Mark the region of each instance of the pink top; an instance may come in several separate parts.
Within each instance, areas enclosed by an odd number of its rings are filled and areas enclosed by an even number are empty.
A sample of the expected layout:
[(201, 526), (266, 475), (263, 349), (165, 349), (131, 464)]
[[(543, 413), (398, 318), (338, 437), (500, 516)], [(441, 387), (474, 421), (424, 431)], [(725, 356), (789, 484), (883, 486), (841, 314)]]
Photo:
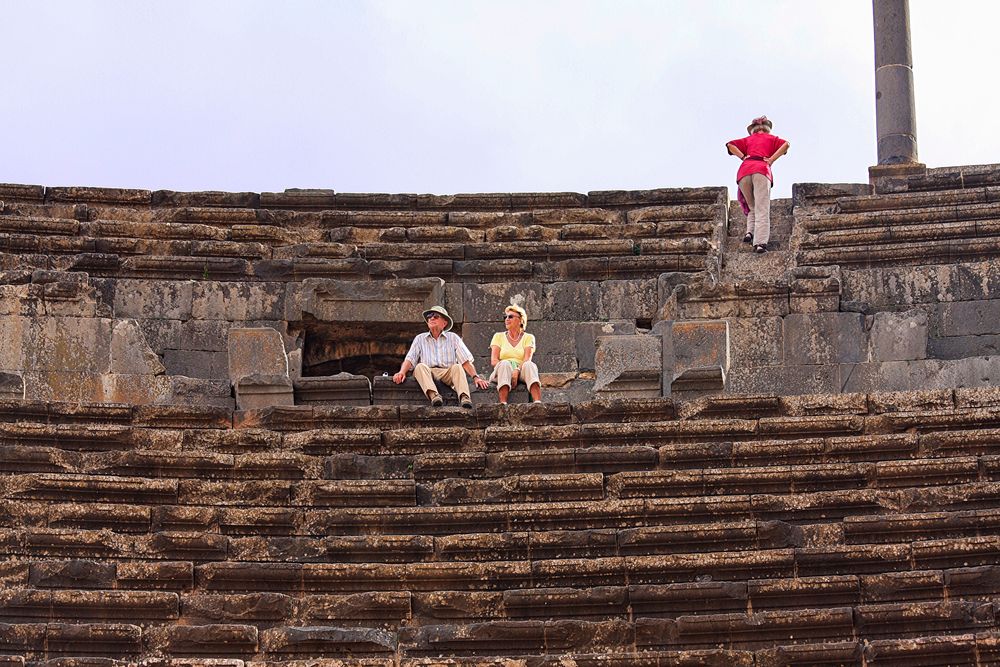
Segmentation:
[(761, 159), (750, 159), (770, 157), (787, 141), (777, 136), (762, 131), (744, 138), (728, 141), (727, 146), (731, 144), (746, 156), (739, 168), (737, 175), (737, 182), (745, 176), (750, 174), (759, 173), (764, 175), (773, 183), (773, 179), (769, 165)]

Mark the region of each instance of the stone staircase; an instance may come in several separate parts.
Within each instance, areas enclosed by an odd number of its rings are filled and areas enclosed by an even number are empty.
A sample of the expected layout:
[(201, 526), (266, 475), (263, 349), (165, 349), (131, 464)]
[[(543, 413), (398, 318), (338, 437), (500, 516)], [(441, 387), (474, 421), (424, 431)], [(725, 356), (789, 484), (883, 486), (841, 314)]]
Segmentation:
[(995, 598), (1000, 590), (1000, 389), (919, 393), (720, 397), (681, 403), (660, 399), (432, 410), (421, 407), (292, 407), (235, 413), (219, 407), (120, 406), (6, 401), (0, 412), (0, 540), (5, 558), (0, 568), (0, 664), (170, 665), (217, 664), (289, 665), (312, 664), (463, 664), (893, 665), (996, 665), (1000, 655)]
[(723, 253), (721, 281), (725, 283), (769, 278), (774, 279), (781, 278), (793, 265), (794, 256), (790, 250), (792, 231), (794, 222), (792, 200), (788, 199), (776, 199), (771, 202), (771, 235), (768, 245), (768, 252), (760, 255), (753, 252), (753, 246), (742, 242), (746, 227), (746, 218), (738, 202), (734, 200), (729, 203), (729, 215)]

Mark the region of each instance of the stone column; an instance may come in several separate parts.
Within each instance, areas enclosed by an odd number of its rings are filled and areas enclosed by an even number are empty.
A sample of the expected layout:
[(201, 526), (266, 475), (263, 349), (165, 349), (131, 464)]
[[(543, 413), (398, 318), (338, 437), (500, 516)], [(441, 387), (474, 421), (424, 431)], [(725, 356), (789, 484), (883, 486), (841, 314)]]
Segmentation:
[(918, 163), (909, 22), (908, 0), (873, 0), (875, 53), (876, 111), (878, 166), (913, 164)]

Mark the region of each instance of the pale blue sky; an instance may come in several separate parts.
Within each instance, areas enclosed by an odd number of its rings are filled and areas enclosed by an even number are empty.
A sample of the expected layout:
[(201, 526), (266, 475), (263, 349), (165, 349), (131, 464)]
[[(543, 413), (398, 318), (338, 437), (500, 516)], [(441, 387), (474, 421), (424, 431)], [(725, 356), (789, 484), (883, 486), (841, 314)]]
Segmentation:
[[(792, 182), (862, 182), (875, 158), (873, 45), (870, 0), (624, 0), (254, 1), (25, 0), (4, 2), (5, 91), (0, 102), (6, 134), (0, 182), (190, 190), (272, 191), (292, 187), (324, 187), (346, 192), (585, 191), (603, 189), (732, 185), (737, 161), (724, 155), (723, 142), (742, 135), (748, 119), (765, 112), (794, 147), (776, 166), (776, 196), (787, 196)], [(1000, 141), (993, 129), (1000, 96), (993, 82), (1000, 3), (986, 0), (911, 0), (920, 159), (930, 166), (1000, 162)]]

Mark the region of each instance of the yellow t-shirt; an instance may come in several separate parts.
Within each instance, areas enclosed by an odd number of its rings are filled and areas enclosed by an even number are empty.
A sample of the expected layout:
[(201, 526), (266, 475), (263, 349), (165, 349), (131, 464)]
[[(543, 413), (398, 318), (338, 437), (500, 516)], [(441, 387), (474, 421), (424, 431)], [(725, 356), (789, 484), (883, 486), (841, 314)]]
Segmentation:
[(525, 348), (535, 348), (535, 339), (533, 335), (528, 333), (524, 333), (516, 346), (512, 346), (505, 332), (497, 332), (491, 340), (490, 347), (499, 347), (499, 357), (500, 361), (511, 361), (515, 362), (515, 368), (524, 363)]

